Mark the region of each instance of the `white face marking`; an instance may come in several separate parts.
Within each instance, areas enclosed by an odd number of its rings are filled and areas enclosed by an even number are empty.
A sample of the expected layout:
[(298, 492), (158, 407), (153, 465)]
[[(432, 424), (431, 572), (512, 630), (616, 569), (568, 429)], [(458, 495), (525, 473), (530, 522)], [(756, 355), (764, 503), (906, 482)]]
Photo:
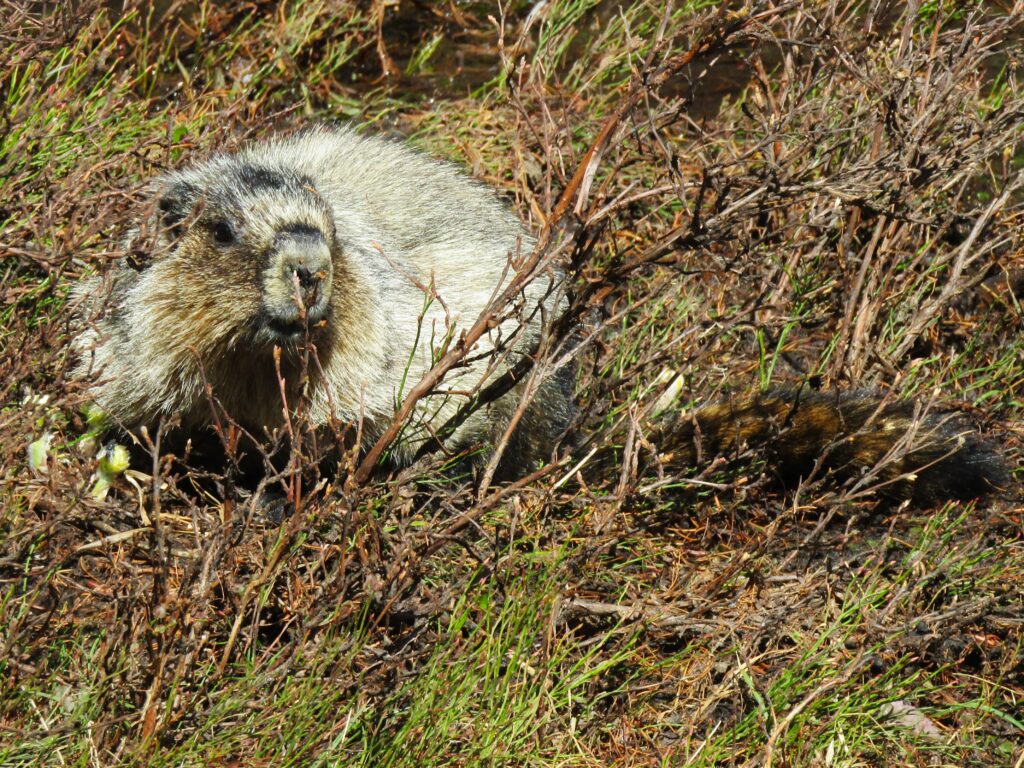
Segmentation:
[(328, 321), (334, 275), (332, 255), (327, 243), (318, 231), (283, 231), (277, 234), (262, 275), (262, 303), (261, 312), (262, 326), (258, 332), (258, 337), (271, 343), (299, 341), (308, 329)]

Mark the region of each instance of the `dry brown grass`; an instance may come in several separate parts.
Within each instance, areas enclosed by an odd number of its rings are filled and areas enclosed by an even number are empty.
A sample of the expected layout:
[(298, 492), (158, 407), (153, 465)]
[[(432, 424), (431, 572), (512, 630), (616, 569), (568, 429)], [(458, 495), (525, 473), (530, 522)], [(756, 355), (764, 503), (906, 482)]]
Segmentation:
[[(161, 14), (131, 6), (121, 26), (100, 4), (62, 5), (53, 11), (3, 4), (0, 151), (3, 281), (0, 575), (0, 763), (15, 765), (531, 764), (1010, 765), (1024, 754), (1021, 512), (1014, 497), (932, 511), (886, 507), (827, 480), (782, 490), (753, 454), (655, 478), (642, 462), (574, 468), (597, 445), (647, 455), (655, 413), (780, 381), (889, 389), (969, 410), (1016, 463), (1024, 363), (1021, 324), (1020, 8), (965, 10), (949, 4), (790, 3), (704, 10), (550, 3), (533, 16), (523, 3), (491, 21), (479, 6), (368, 3), (218, 5), (173, 3)], [(91, 497), (94, 449), (84, 450), (81, 385), (67, 380), (68, 284), (119, 256), (119, 235), (142, 207), (141, 179), (268, 129), (355, 115), (401, 131), (504, 189), (545, 242), (536, 259), (563, 264), (573, 280), (572, 306), (544, 353), (578, 355), (580, 417), (567, 458), (511, 485), (448, 472), (439, 456), (392, 474), (365, 453), (326, 475), (304, 454), (281, 479), (293, 502), (282, 526), (263, 526), (231, 466), (206, 466), (153, 451), (101, 501)], [(25, 447), (45, 432), (54, 436), (45, 471), (29, 471)], [(426, 63), (409, 64), (440, 33), (446, 40)], [(498, 57), (481, 53), (501, 32)]]

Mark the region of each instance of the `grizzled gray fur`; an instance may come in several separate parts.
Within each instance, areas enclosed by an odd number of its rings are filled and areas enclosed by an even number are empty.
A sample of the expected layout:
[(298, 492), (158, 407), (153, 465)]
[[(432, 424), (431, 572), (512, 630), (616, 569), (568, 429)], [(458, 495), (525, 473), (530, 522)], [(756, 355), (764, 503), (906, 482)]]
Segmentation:
[[(304, 406), (314, 425), (334, 420), (364, 424), (364, 445), (373, 441), (391, 420), (402, 397), (432, 365), (442, 343), (472, 325), (494, 294), (516, 274), (509, 257), (528, 254), (535, 244), (518, 219), (491, 191), (447, 165), (394, 142), (341, 128), (316, 128), (290, 138), (275, 139), (166, 175), (155, 183), (160, 235), (145, 263), (126, 260), (105, 277), (90, 278), (77, 287), (83, 326), (75, 342), (79, 361), (75, 374), (90, 381), (90, 396), (115, 422), (129, 429), (153, 425), (161, 416), (179, 415), (186, 430), (203, 427), (212, 417), (204, 381), (229, 414), (258, 435), (282, 426), (285, 416), (273, 355), (280, 347), (290, 408), (303, 399), (302, 351), (308, 338), (320, 365), (309, 364)], [(542, 315), (551, 318), (561, 304), (557, 274), (536, 278), (523, 292), (521, 320), (508, 320), (483, 337), (461, 366), (449, 371), (437, 393), (423, 399), (393, 448), (398, 463), (409, 462), (423, 442), (467, 402), (469, 394), (501, 374), (538, 341)], [(505, 466), (519, 472), (548, 457), (571, 412), (566, 369), (547, 376), (508, 447)], [(494, 402), (475, 411), (445, 442), (451, 451), (492, 440), (504, 430), (522, 395), (522, 382)], [(500, 358), (492, 352), (504, 345), (513, 352)]]

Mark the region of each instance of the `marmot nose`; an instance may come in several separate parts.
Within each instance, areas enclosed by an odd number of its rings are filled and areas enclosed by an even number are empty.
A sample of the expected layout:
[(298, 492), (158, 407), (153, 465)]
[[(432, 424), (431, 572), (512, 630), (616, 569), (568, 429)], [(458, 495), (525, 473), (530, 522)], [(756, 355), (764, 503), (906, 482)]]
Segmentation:
[(317, 230), (297, 229), (280, 231), (275, 238), (275, 249), (278, 257), (277, 261), (279, 272), (287, 287), (298, 285), (300, 299), (307, 310), (320, 310), (326, 303), (332, 270), (331, 253), (323, 236)]
[(304, 304), (308, 307), (314, 303), (322, 283), (327, 277), (326, 265), (320, 260), (303, 253), (289, 254), (282, 259), (283, 276), (288, 284), (293, 284), (297, 280)]
[(287, 264), (285, 268), (293, 272), (297, 277), (301, 288), (306, 289), (314, 288), (321, 280), (324, 274), (320, 271), (312, 271), (304, 260), (299, 259)]

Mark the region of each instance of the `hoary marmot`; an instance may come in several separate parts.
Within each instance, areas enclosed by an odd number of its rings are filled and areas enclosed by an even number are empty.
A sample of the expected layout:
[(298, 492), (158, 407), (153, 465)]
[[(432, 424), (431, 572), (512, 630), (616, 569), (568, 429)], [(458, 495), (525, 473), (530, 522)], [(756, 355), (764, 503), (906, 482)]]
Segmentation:
[[(516, 258), (532, 251), (535, 242), (512, 211), (490, 190), (452, 167), (396, 143), (343, 128), (316, 128), (289, 138), (273, 139), (165, 176), (156, 183), (160, 231), (150, 257), (141, 264), (127, 258), (106, 278), (88, 278), (77, 288), (85, 321), (75, 343), (79, 361), (76, 374), (91, 381), (90, 397), (118, 424), (130, 430), (176, 414), (187, 431), (211, 422), (208, 388), (227, 413), (258, 436), (283, 424), (285, 408), (301, 399), (314, 426), (332, 419), (363, 424), (363, 444), (376, 440), (410, 387), (433, 365), (443, 346), (476, 320), (498, 290), (513, 278)], [(1001, 462), (981, 441), (965, 436), (960, 423), (932, 415), (915, 427), (912, 404), (880, 408), (875, 397), (777, 390), (706, 408), (655, 430), (656, 447), (673, 461), (686, 463), (754, 440), (770, 444), (781, 467), (800, 473), (825, 456), (830, 467), (860, 470), (874, 466), (914, 430), (914, 449), (881, 473), (882, 482), (926, 500), (984, 493), (1002, 480)], [(518, 316), (495, 324), (460, 365), (446, 374), (441, 391), (422, 399), (392, 447), (393, 460), (406, 464), (467, 402), (472, 393), (536, 348), (544, 318), (554, 317), (565, 304), (559, 275), (550, 269), (529, 283), (520, 294)], [(549, 458), (572, 413), (570, 369), (546, 374), (506, 448), (504, 467), (518, 474)], [(443, 441), (454, 452), (503, 433), (522, 395), (522, 382), (471, 414)], [(287, 386), (283, 399), (275, 365), (275, 347)], [(314, 363), (302, 362), (307, 341), (316, 351)]]
[[(155, 183), (160, 230), (152, 254), (141, 264), (126, 258), (104, 282), (99, 276), (85, 280), (75, 291), (82, 298), (84, 329), (76, 339), (79, 362), (75, 373), (92, 381), (90, 395), (115, 424), (132, 429), (175, 414), (187, 431), (212, 421), (207, 385), (228, 414), (257, 436), (284, 423), (284, 398), (294, 407), (302, 395), (298, 385), (305, 373), (305, 410), (314, 425), (334, 420), (363, 423), (364, 442), (373, 442), (392, 418), (404, 394), (431, 368), (443, 348), (474, 322), (498, 290), (515, 276), (514, 262), (531, 252), (534, 242), (513, 212), (490, 190), (455, 169), (395, 142), (340, 128), (318, 128), (287, 138), (269, 141), (164, 176)], [(405, 464), (425, 441), (462, 408), (484, 379), (492, 380), (535, 346), (544, 316), (553, 317), (561, 299), (555, 274), (532, 280), (516, 303), (519, 311), (485, 335), (461, 364), (446, 375), (441, 391), (423, 399), (392, 448), (393, 460)], [(564, 369), (543, 381), (507, 448), (510, 464), (525, 465), (546, 459), (570, 417), (569, 371)], [(520, 400), (522, 381), (502, 397), (467, 416), (445, 443), (457, 451), (490, 437), (507, 425)], [(274, 348), (280, 347), (282, 373), (290, 388), (283, 399), (275, 367)], [(299, 355), (308, 334), (317, 354), (314, 362)], [(494, 350), (505, 347), (512, 352), (496, 362)]]

